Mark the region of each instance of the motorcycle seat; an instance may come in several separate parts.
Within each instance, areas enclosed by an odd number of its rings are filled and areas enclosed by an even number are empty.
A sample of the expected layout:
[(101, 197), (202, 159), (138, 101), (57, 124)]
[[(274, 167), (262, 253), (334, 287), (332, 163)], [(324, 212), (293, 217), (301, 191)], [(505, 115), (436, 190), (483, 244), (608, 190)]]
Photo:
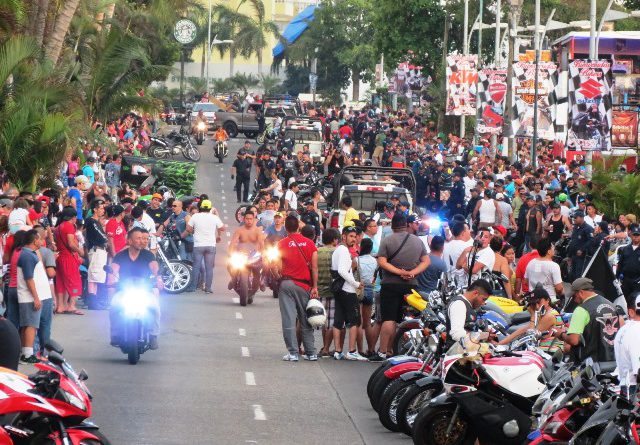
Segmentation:
[(529, 312), (527, 311), (521, 311), (523, 312), (518, 312), (511, 315), (511, 324), (521, 324), (530, 321), (531, 316)]
[(515, 332), (522, 327), (528, 324), (529, 322), (528, 318), (526, 322), (527, 323), (513, 324), (507, 328), (507, 333), (510, 334)]
[(613, 372), (616, 368), (616, 362), (614, 361), (606, 361), (602, 362), (597, 362), (598, 366), (600, 370), (600, 373), (604, 373)]

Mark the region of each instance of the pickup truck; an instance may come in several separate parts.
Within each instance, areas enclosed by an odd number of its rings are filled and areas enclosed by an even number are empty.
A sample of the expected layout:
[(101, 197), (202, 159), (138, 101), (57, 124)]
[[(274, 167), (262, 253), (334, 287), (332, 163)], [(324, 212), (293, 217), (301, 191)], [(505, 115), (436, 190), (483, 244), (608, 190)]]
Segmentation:
[(255, 138), (258, 133), (258, 123), (256, 119), (256, 110), (263, 106), (260, 104), (255, 104), (249, 105), (244, 111), (234, 111), (228, 107), (226, 109), (217, 103), (213, 102), (203, 103), (198, 101), (193, 107), (190, 119), (194, 119), (200, 109), (202, 109), (208, 121), (210, 130), (219, 125), (224, 128), (231, 138), (237, 137), (239, 133), (243, 133), (248, 138)]

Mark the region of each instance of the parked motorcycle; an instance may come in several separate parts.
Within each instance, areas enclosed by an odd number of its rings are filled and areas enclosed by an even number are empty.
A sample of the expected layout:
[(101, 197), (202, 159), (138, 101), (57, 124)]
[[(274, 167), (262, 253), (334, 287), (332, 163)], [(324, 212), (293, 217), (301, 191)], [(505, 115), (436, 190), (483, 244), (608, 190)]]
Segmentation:
[(165, 137), (150, 136), (151, 143), (148, 152), (151, 157), (162, 159), (167, 159), (181, 153), (185, 158), (196, 162), (200, 160), (201, 156), (200, 152), (193, 144), (190, 137), (174, 130)]
[(196, 126), (195, 131), (195, 137), (197, 145), (201, 145), (204, 141), (207, 130), (207, 124), (204, 122), (200, 121)]
[(278, 136), (277, 132), (276, 132), (271, 123), (270, 123), (265, 126), (265, 130), (256, 137), (256, 142), (260, 145), (267, 143), (271, 143), (275, 142)]
[(223, 141), (217, 141), (214, 148), (214, 152), (216, 157), (219, 161), (219, 163), (223, 163), (223, 158), (227, 157), (228, 151), (227, 144)]
[(0, 368), (0, 392), (3, 396), (0, 400), (0, 445), (22, 445), (41, 444), (64, 445), (109, 445), (108, 439), (101, 433), (96, 425), (87, 420), (91, 414), (91, 394), (84, 382), (89, 378), (83, 369), (78, 375), (62, 355), (63, 348), (51, 339), (45, 346), (48, 352), (47, 358), (35, 364), (37, 372), (29, 376)]
[(171, 237), (165, 237), (158, 240), (157, 258), (160, 266), (160, 275), (163, 282), (164, 291), (171, 294), (177, 294), (185, 291), (191, 282), (192, 278), (192, 266), (180, 257), (178, 249)]
[(229, 263), (232, 273), (232, 279), (233, 289), (238, 293), (241, 307), (253, 303), (253, 297), (260, 286), (260, 273), (262, 266), (262, 256), (260, 252), (255, 251), (249, 254), (242, 252), (233, 252), (229, 258)]

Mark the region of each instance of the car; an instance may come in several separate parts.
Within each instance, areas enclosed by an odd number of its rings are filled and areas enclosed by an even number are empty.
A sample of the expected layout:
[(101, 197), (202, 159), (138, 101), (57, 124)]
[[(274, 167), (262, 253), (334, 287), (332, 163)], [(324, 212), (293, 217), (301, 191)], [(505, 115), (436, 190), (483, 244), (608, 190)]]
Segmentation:
[(303, 150), (303, 145), (308, 145), (311, 159), (315, 163), (324, 161), (324, 156), (325, 148), (322, 131), (313, 125), (298, 125), (294, 126), (284, 126), (283, 140), (291, 139), (294, 144), (293, 152), (296, 153)]
[(191, 120), (195, 119), (199, 112), (202, 111), (206, 119), (208, 124), (209, 130), (213, 130), (216, 122), (216, 113), (220, 111), (220, 107), (214, 103), (204, 102), (198, 102), (194, 104), (191, 113)]

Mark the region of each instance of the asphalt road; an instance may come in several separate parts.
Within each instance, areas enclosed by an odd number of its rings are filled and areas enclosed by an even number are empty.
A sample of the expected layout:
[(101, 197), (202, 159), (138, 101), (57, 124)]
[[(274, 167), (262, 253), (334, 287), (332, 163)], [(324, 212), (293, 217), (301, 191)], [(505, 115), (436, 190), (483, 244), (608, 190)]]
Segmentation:
[[(60, 315), (54, 319), (53, 338), (64, 344), (66, 357), (78, 371), (84, 367), (89, 376), (88, 385), (94, 394), (92, 418), (114, 445), (259, 444), (410, 444), (411, 440), (401, 434), (388, 432), (379, 422), (366, 397), (366, 383), (376, 364), (323, 359), (315, 363), (303, 361), (297, 363), (281, 362), (282, 355), (286, 352), (282, 338), (278, 302), (267, 293), (259, 293), (252, 306), (240, 307), (233, 292), (227, 290), (228, 275), (224, 266), (228, 235), (218, 247), (214, 280), (214, 293), (208, 295), (201, 292), (161, 296), (162, 319), (159, 351), (147, 351), (136, 366), (130, 366), (121, 351), (109, 345), (108, 313), (104, 311), (87, 312), (84, 316)], [(211, 140), (201, 147), (202, 159), (198, 165), (197, 191), (208, 193), (231, 230), (236, 225), (233, 215), (237, 206), (229, 169), (243, 139), (232, 140), (229, 157), (220, 165), (213, 157)], [(322, 344), (316, 334), (316, 345)]]

